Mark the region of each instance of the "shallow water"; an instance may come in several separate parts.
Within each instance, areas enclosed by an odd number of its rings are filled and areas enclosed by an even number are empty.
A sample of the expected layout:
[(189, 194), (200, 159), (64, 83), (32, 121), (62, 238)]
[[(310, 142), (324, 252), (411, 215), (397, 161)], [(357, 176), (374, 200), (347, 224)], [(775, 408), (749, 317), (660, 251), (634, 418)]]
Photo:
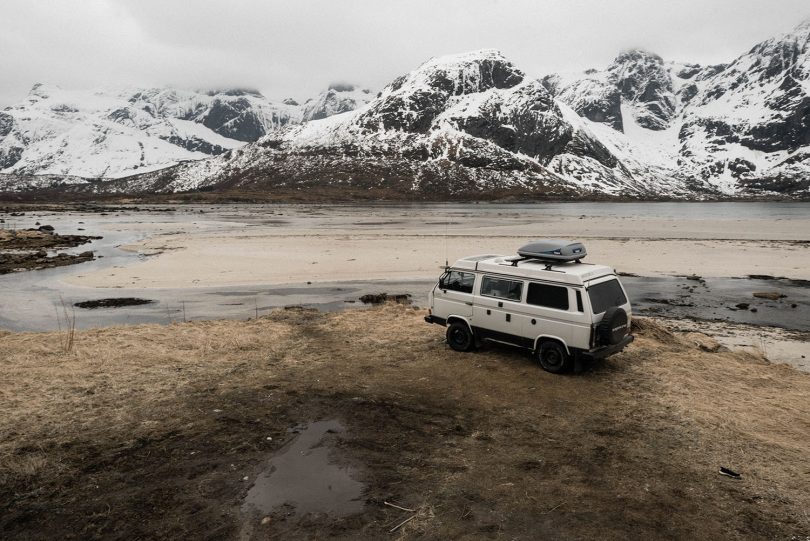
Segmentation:
[(557, 203), (523, 204), (503, 205), (504, 209), (525, 211), (534, 213), (538, 211), (571, 216), (604, 216), (650, 218), (720, 219), (725, 218), (756, 219), (775, 219), (806, 218), (810, 212), (810, 203), (806, 202), (699, 202), (695, 203), (679, 202), (627, 202), (623, 203), (603, 202), (563, 202)]
[(216, 319), (247, 319), (268, 314), (268, 310), (289, 306), (301, 306), (326, 311), (335, 311), (350, 308), (368, 308), (358, 300), (363, 294), (384, 292), (409, 293), (422, 305), (432, 282), (424, 281), (390, 283), (386, 281), (360, 281), (312, 285), (302, 284), (277, 286), (273, 285), (189, 288), (185, 289), (155, 288), (90, 289), (61, 284), (55, 287), (41, 285), (10, 295), (19, 298), (24, 294), (27, 299), (15, 304), (0, 303), (0, 328), (16, 331), (41, 331), (56, 330), (59, 325), (57, 314), (62, 312), (61, 300), (70, 308), (75, 302), (114, 297), (135, 297), (155, 301), (149, 304), (113, 308), (75, 309), (76, 328), (80, 329), (114, 325), (125, 325), (147, 323), (163, 323)]
[[(810, 331), (810, 282), (786, 279), (706, 278), (701, 281), (690, 280), (684, 277), (621, 277), (622, 282), (628, 291), (634, 312), (643, 315), (658, 315), (675, 318), (687, 318), (705, 320), (713, 320), (778, 327), (794, 330)], [(753, 297), (753, 292), (778, 292), (786, 296), (777, 300), (771, 300)], [(749, 304), (748, 308), (738, 308), (737, 304)]]
[(316, 421), (300, 429), (295, 439), (270, 458), (265, 469), (258, 475), (244, 500), (242, 511), (248, 515), (255, 514), (266, 515), (283, 505), (290, 506), (294, 514), (321, 513), (337, 516), (344, 516), (360, 512), (364, 506), (362, 495), (365, 485), (353, 478), (358, 474), (352, 467), (335, 464), (330, 458), (330, 440), (337, 434), (343, 432), (343, 426), (337, 420)]

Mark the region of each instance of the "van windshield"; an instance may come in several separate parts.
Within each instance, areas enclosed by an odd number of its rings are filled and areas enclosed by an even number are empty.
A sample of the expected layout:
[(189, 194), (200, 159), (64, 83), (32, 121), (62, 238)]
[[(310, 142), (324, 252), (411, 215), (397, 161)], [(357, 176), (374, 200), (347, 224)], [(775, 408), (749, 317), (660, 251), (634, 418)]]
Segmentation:
[(456, 291), (464, 293), (472, 293), (475, 279), (475, 275), (472, 273), (467, 273), (453, 270), (455, 271), (447, 271), (440, 279), (439, 284), (440, 289)]
[(628, 301), (617, 279), (614, 279), (591, 286), (587, 289), (594, 314), (599, 314), (605, 312), (609, 307), (624, 305)]

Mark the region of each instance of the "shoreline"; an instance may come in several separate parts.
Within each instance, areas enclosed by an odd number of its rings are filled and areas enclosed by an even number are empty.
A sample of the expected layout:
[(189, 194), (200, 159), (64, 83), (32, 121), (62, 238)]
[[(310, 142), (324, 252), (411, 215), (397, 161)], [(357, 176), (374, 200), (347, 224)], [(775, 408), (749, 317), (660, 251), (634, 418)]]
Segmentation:
[(360, 190), (337, 189), (324, 186), (320, 189), (317, 197), (312, 197), (300, 190), (285, 190), (275, 189), (272, 193), (265, 191), (201, 191), (120, 195), (116, 194), (103, 195), (97, 194), (67, 193), (57, 190), (38, 190), (34, 192), (0, 192), (0, 205), (49, 205), (56, 201), (58, 205), (107, 204), (132, 204), (143, 205), (166, 204), (188, 205), (201, 204), (320, 204), (331, 205), (444, 204), (522, 204), (607, 202), (612, 203), (717, 203), (810, 202), (810, 196), (802, 194), (794, 195), (744, 195), (736, 196), (705, 194), (691, 199), (664, 196), (658, 197), (638, 197), (604, 194), (563, 197), (518, 191), (504, 194), (491, 193), (482, 195), (470, 193), (432, 198), (428, 196), (413, 197), (395, 192), (386, 195), (376, 192), (370, 194)]
[[(6, 213), (4, 217), (23, 227), (41, 219), (69, 232), (71, 223), (105, 238), (97, 243), (105, 259), (6, 281), (5, 296), (11, 301), (16, 283), (29, 284), (18, 299), (43, 298), (30, 315), (54, 313), (48, 298), (65, 297), (71, 302), (123, 296), (155, 300), (152, 308), (133, 308), (112, 320), (130, 323), (177, 320), (181, 305), (190, 317), (243, 319), (256, 312), (287, 304), (302, 304), (330, 310), (341, 308), (349, 295), (372, 293), (412, 293), (421, 304), (422, 286), (437, 279), (445, 262), (476, 253), (506, 253), (537, 237), (564, 237), (582, 239), (589, 251), (587, 262), (612, 264), (620, 273), (654, 278), (666, 277), (666, 293), (656, 292), (656, 283), (646, 284), (644, 292), (654, 302), (672, 298), (676, 306), (659, 305), (667, 312), (690, 314), (689, 302), (673, 289), (672, 277), (697, 275), (707, 279), (764, 276), (805, 279), (810, 263), (810, 246), (804, 232), (810, 230), (810, 218), (802, 204), (721, 205), (608, 203), (584, 204), (567, 202), (562, 204), (522, 205), (517, 204), (339, 205), (182, 205), (178, 207), (92, 207), (77, 211), (51, 206), (47, 210)], [(733, 304), (750, 302), (750, 293), (743, 289)], [(94, 315), (88, 325), (104, 324), (102, 315)], [(768, 290), (780, 287), (778, 282), (757, 285)], [(413, 289), (399, 290), (403, 282), (411, 283)], [(347, 286), (356, 292), (340, 291)]]

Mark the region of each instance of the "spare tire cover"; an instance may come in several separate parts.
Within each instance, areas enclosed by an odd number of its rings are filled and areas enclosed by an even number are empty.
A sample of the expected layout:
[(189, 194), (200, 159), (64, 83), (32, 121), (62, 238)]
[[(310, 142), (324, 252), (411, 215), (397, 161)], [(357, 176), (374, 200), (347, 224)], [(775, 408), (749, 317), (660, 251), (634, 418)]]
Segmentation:
[(624, 309), (614, 306), (607, 309), (604, 314), (603, 318), (597, 328), (597, 334), (601, 345), (614, 345), (620, 343), (627, 333), (628, 316)]

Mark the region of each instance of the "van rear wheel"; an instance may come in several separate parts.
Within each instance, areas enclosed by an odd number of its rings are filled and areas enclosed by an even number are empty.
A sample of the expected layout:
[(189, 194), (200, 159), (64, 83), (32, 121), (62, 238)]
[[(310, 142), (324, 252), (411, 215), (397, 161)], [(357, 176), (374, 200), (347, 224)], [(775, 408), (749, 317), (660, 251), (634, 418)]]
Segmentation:
[(560, 343), (552, 341), (546, 341), (541, 344), (537, 354), (538, 361), (543, 369), (549, 372), (557, 374), (567, 372), (571, 366), (571, 357)]
[(473, 348), (474, 342), (473, 336), (468, 326), (464, 323), (456, 321), (449, 326), (446, 333), (446, 339), (449, 346), (456, 351), (463, 352), (469, 351)]

